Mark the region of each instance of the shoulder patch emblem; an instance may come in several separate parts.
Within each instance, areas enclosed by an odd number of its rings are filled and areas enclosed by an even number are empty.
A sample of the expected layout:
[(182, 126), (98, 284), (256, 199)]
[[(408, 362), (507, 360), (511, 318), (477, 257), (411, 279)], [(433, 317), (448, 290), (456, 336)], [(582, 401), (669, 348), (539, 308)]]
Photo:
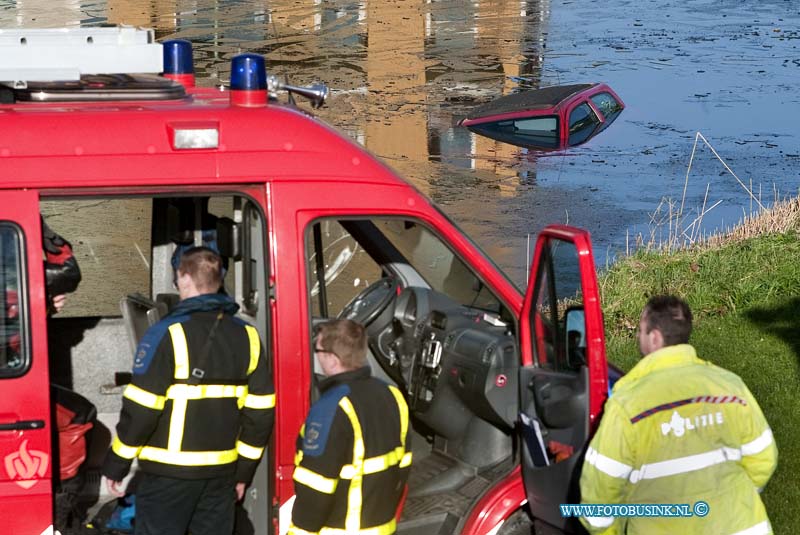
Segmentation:
[(349, 393), (350, 389), (345, 385), (341, 385), (326, 392), (312, 407), (305, 423), (302, 447), (304, 456), (320, 456), (324, 454), (330, 430), (337, 412), (339, 401)]
[(137, 375), (146, 373), (151, 363), (157, 349), (163, 338), (168, 331), (169, 326), (175, 323), (185, 320), (187, 317), (177, 317), (159, 322), (148, 329), (142, 337), (138, 345), (134, 356), (133, 373)]

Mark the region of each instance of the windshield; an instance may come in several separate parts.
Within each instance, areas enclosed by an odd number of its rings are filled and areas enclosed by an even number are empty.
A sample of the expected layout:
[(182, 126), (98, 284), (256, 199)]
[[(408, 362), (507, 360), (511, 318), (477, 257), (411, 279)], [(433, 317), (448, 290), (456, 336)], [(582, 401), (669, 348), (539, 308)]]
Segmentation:
[[(462, 305), (499, 314), (507, 309), (467, 264), (451, 250), (439, 236), (417, 221), (403, 218), (374, 217), (359, 219), (319, 219), (307, 233), (306, 250), (309, 265), (310, 285), (314, 313), (324, 316), (334, 315), (348, 302), (378, 279), (391, 273), (401, 276), (411, 286), (426, 286)], [(324, 301), (317, 295), (323, 279), (326, 287)], [(317, 260), (316, 249), (323, 251), (323, 258)]]

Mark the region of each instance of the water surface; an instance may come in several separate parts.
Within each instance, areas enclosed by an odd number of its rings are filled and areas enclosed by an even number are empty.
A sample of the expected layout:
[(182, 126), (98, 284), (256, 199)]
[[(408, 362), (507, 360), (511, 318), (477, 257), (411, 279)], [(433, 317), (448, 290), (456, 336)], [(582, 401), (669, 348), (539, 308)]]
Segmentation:
[[(800, 10), (790, 1), (608, 0), (600, 4), (565, 0), (495, 1), (366, 0), (360, 1), (294, 0), (271, 1), (153, 0), (145, 2), (105, 1), (0, 0), (0, 27), (92, 26), (109, 23), (155, 27), (159, 39), (178, 37), (193, 40), (199, 85), (212, 86), (228, 82), (230, 57), (243, 51), (266, 55), (270, 71), (298, 85), (323, 80), (333, 89), (329, 104), (317, 114), (363, 144), (440, 204), (522, 287), (525, 283), (527, 238), (549, 222), (571, 223), (591, 230), (599, 265), (624, 250), (628, 237), (649, 231), (650, 216), (664, 196), (680, 201), (696, 131), (701, 131), (745, 185), (767, 205), (778, 194), (796, 193), (800, 152), (794, 122), (800, 110), (794, 84), (800, 68)], [(454, 124), (476, 105), (520, 89), (597, 81), (609, 82), (628, 106), (613, 126), (587, 144), (564, 153), (539, 154), (477, 136)], [(684, 201), (687, 213), (721, 201), (704, 219), (707, 231), (732, 223), (757, 204), (704, 145), (699, 147), (695, 156)]]

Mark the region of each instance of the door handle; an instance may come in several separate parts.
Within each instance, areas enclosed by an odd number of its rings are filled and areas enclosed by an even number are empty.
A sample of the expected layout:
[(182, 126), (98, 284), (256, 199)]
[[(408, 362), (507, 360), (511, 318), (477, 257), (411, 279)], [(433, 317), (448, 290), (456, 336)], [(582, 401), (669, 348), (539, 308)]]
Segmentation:
[(45, 424), (44, 420), (22, 420), (12, 423), (0, 423), (0, 431), (27, 430), (31, 430), (44, 428)]

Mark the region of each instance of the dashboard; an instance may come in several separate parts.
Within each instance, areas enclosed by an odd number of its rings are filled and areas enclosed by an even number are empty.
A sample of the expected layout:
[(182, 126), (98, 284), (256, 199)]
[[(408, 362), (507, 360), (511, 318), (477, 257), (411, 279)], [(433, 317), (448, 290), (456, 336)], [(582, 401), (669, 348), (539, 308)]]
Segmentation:
[[(365, 323), (373, 352), (384, 371), (406, 390), (410, 411), (417, 420), (422, 422), (434, 433), (449, 438), (461, 436), (472, 418), (476, 416), (505, 432), (512, 431), (518, 412), (518, 387), (519, 353), (513, 325), (509, 325), (494, 314), (471, 308), (455, 302), (445, 295), (424, 287), (407, 287), (399, 290), (396, 284), (386, 281), (354, 307), (371, 320)], [(383, 310), (375, 310), (378, 303), (382, 304)], [(344, 315), (357, 321), (361, 318)], [(388, 297), (389, 303), (382, 303)]]

